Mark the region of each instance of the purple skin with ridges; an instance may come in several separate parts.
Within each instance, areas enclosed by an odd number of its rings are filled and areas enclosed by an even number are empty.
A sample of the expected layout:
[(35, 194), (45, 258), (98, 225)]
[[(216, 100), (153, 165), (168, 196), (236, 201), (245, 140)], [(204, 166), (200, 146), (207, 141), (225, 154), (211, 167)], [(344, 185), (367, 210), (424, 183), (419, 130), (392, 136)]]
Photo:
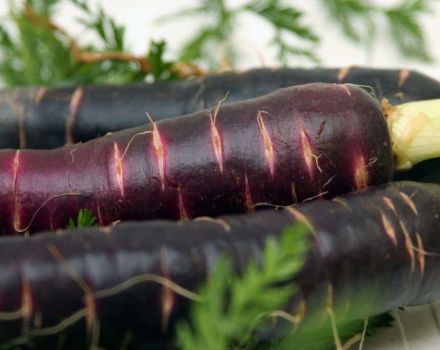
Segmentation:
[(230, 104), (223, 104), (219, 108), (116, 133), (88, 142), (54, 150), (0, 150), (0, 201), (2, 205), (0, 217), (4, 233), (31, 232), (65, 227), (69, 217), (75, 217), (80, 209), (88, 207), (97, 217), (100, 225), (106, 225), (114, 221), (159, 218), (181, 219), (251, 211), (259, 204), (285, 205), (320, 197), (328, 197), (391, 180), (393, 172), (393, 158), (388, 130), (379, 102), (358, 86), (317, 83), (283, 89), (256, 99)]
[(311, 229), (310, 250), (298, 275), (292, 277), (299, 289), (284, 310), (295, 316), (300, 314), (300, 304), (305, 305), (306, 312), (321, 311), (325, 318), (329, 286), (332, 290), (333, 302), (330, 307), (343, 301), (356, 309), (355, 297), (366, 290), (368, 298), (361, 301), (370, 305), (369, 314), (378, 314), (403, 305), (428, 303), (440, 298), (440, 237), (437, 232), (440, 222), (440, 185), (401, 182), (378, 186), (330, 200), (315, 201), (280, 210), (266, 210), (246, 215), (226, 216), (213, 220), (179, 222), (159, 221), (122, 223), (113, 227), (81, 229), (60, 234), (46, 233), (30, 237), (0, 238), (0, 344), (4, 345), (14, 340), (35, 342), (42, 349), (57, 349), (61, 340), (66, 350), (88, 348), (90, 344), (107, 349), (121, 349), (125, 341), (128, 348), (135, 349), (142, 341), (150, 345), (170, 340), (176, 323), (187, 317), (190, 302), (219, 257), (229, 255), (236, 271), (242, 271), (251, 260), (261, 261), (263, 245), (269, 236), (278, 237), (284, 228), (299, 222), (307, 223)]
[(280, 88), (314, 82), (359, 84), (369, 91), (373, 91), (380, 101), (385, 96), (393, 105), (405, 102), (440, 98), (440, 83), (425, 75), (406, 69), (376, 69), (364, 67), (344, 67), (342, 68), (317, 68), (309, 69), (287, 68), (263, 68), (240, 72), (231, 72), (209, 75), (195, 79), (152, 83), (136, 83), (119, 86), (81, 86), (57, 88), (31, 87), (0, 91), (0, 148), (31, 148), (35, 149), (54, 148), (77, 142), (84, 142), (111, 132), (139, 126), (145, 124), (145, 112), (149, 113), (157, 121), (202, 110), (213, 106), (228, 93), (228, 101), (233, 102), (261, 96)]

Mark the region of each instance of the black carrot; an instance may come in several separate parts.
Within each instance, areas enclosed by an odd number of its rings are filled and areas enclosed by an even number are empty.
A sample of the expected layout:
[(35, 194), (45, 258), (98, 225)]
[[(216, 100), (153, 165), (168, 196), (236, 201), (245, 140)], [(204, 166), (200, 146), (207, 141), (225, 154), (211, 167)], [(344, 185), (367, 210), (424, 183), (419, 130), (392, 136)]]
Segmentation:
[(6, 348), (22, 343), (44, 344), (44, 349), (55, 349), (61, 342), (65, 349), (77, 349), (92, 345), (107, 349), (119, 349), (124, 345), (134, 347), (141, 342), (158, 343), (171, 339), (177, 321), (186, 319), (190, 302), (201, 302), (197, 291), (219, 258), (225, 255), (232, 259), (234, 271), (240, 273), (251, 260), (261, 261), (263, 247), (269, 236), (278, 240), (283, 229), (301, 221), (310, 231), (310, 247), (303, 266), (298, 274), (289, 278), (298, 288), (296, 294), (282, 309), (300, 322), (306, 319), (309, 311), (320, 309), (324, 311), (367, 289), (381, 292), (366, 294), (370, 314), (377, 314), (399, 306), (428, 303), (440, 298), (440, 240), (437, 229), (440, 224), (440, 185), (401, 182), (378, 186), (331, 200), (316, 201), (295, 206), (242, 215), (207, 218), (185, 222), (157, 221), (118, 224), (114, 227), (82, 229), (63, 233), (46, 233), (29, 238), (21, 237), (0, 239), (0, 343)]
[(336, 69), (298, 69), (292, 68), (270, 69), (256, 69), (241, 73), (223, 73), (186, 81), (131, 84), (123, 86), (85, 86), (49, 89), (41, 88), (26, 88), (3, 91), (0, 95), (0, 148), (54, 148), (67, 144), (86, 141), (115, 131), (145, 124), (145, 113), (148, 112), (155, 121), (190, 113), (214, 106), (228, 93), (228, 102), (232, 102), (261, 96), (279, 88), (313, 82), (346, 83), (368, 86), (373, 89), (378, 99), (385, 97), (395, 104), (418, 100), (440, 98), (440, 83), (422, 74), (404, 69), (394, 70), (351, 67)]

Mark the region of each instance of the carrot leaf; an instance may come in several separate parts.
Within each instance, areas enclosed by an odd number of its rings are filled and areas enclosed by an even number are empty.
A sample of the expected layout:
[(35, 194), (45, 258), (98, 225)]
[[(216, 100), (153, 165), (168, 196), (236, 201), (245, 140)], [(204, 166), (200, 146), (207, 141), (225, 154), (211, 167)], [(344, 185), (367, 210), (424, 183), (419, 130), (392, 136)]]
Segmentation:
[[(189, 17), (200, 24), (198, 28), (171, 59), (166, 58), (170, 53), (164, 41), (152, 42), (146, 53), (139, 55), (132, 54), (126, 37), (126, 28), (107, 13), (104, 7), (86, 0), (24, 0), (20, 2), (9, 1), (9, 12), (0, 25), (0, 78), (6, 86), (40, 85), (51, 86), (89, 84), (120, 84), (141, 81), (171, 80), (200, 75), (204, 73), (199, 64), (214, 70), (235, 67), (242, 54), (243, 45), (235, 36), (242, 19), (251, 16), (260, 24), (268, 26), (271, 35), (266, 44), (274, 49), (279, 62), (286, 65), (294, 61), (320, 63), (319, 50), (322, 35), (310, 20), (310, 9), (299, 2), (290, 4), (285, 0), (245, 0), (238, 2), (229, 2), (225, 0), (198, 0), (195, 6), (181, 9), (178, 13), (162, 17), (158, 21), (171, 20), (175, 22), (182, 17)], [(342, 34), (356, 44), (364, 47), (370, 52), (378, 34), (376, 29), (381, 22), (385, 22), (389, 30), (379, 33), (387, 35), (399, 54), (410, 59), (428, 62), (434, 61), (427, 44), (421, 16), (427, 16), (433, 13), (430, 0), (399, 0), (392, 5), (371, 0), (322, 0), (316, 2), (327, 12), (330, 26), (340, 26)], [(56, 19), (61, 4), (73, 4), (80, 14), (75, 20), (78, 29), (87, 34), (83, 38), (94, 37), (94, 42), (84, 42), (70, 35)]]
[(428, 13), (430, 10), (428, 3), (422, 0), (416, 0), (414, 1), (404, 1), (398, 6), (388, 9), (385, 14), (389, 22), (390, 29), (395, 39), (395, 44), (400, 51), (406, 56), (414, 59), (418, 59), (427, 62), (432, 62), (433, 59), (426, 47), (426, 42), (424, 32), (422, 28), (417, 20), (417, 16), (424, 13)]
[[(321, 309), (309, 311), (307, 317), (303, 320), (282, 311), (298, 289), (292, 280), (302, 267), (309, 247), (310, 232), (304, 225), (297, 225), (285, 229), (280, 238), (270, 237), (265, 243), (263, 253), (258, 262), (252, 260), (240, 275), (235, 272), (231, 261), (227, 256), (217, 262), (212, 271), (207, 282), (200, 288), (201, 301), (192, 304), (189, 321), (181, 322), (177, 328), (177, 348), (181, 350), (203, 349), (210, 350), (248, 350), (252, 349), (265, 350), (330, 350), (335, 348), (334, 329), (326, 312)], [(334, 307), (334, 320), (339, 340), (343, 345), (353, 341), (359, 342), (362, 337), (374, 335), (378, 329), (390, 326), (393, 320), (392, 316), (388, 313), (360, 320), (359, 315), (365, 315), (364, 311), (371, 299), (372, 290), (363, 295), (357, 295), (349, 301), (354, 303), (347, 309), (347, 303)], [(268, 336), (272, 331), (273, 337)]]
[(384, 19), (390, 29), (389, 33), (396, 48), (402, 56), (426, 62), (432, 62), (432, 58), (426, 45), (425, 33), (419, 21), (420, 16), (428, 14), (431, 10), (429, 0), (401, 0), (397, 4), (390, 7), (377, 2), (360, 0), (321, 0), (323, 6), (334, 20), (341, 28), (346, 37), (357, 43), (366, 43), (370, 48), (377, 35), (375, 28), (378, 21)]
[(80, 209), (80, 210), (76, 219), (70, 218), (68, 224), (66, 228), (71, 229), (81, 228), (95, 226), (97, 225), (96, 217), (93, 214), (89, 209)]
[[(8, 14), (0, 26), (0, 79), (8, 86), (38, 85), (53, 86), (106, 83), (121, 84), (149, 79), (153, 81), (176, 79), (177, 75), (172, 70), (175, 62), (165, 60), (166, 46), (164, 42), (152, 42), (148, 52), (143, 55), (136, 56), (130, 53), (125, 34), (125, 27), (106, 13), (103, 7), (94, 6), (87, 0), (26, 0), (21, 6), (11, 1)], [(80, 13), (75, 20), (78, 27), (96, 39), (93, 43), (76, 41), (54, 18), (58, 12), (60, 3), (72, 3)]]
[(162, 40), (158, 41), (151, 40), (150, 47), (148, 57), (151, 64), (151, 74), (154, 81), (165, 80), (174, 80), (178, 78), (177, 72), (172, 70), (175, 63), (171, 61), (166, 61), (164, 57), (166, 48), (166, 42)]
[[(264, 20), (272, 29), (273, 33), (272, 39), (268, 44), (276, 48), (278, 52), (278, 58), (281, 63), (287, 64), (291, 58), (302, 59), (315, 63), (319, 63), (319, 56), (317, 51), (322, 37), (308, 19), (307, 8), (302, 7), (300, 3), (290, 4), (282, 0), (252, 0), (244, 1), (243, 5), (229, 6), (227, 0), (199, 0), (195, 7), (184, 9), (178, 14), (159, 18), (163, 20), (175, 20), (182, 17), (200, 18), (202, 23), (196, 33), (183, 45), (181, 58), (200, 61), (214, 67), (221, 67), (226, 62), (233, 67), (240, 54), (240, 45), (234, 41), (234, 34), (242, 17), (249, 14)], [(370, 50), (377, 36), (376, 29), (381, 20), (385, 20), (390, 29), (388, 35), (402, 56), (428, 62), (432, 60), (427, 47), (423, 28), (420, 24), (420, 16), (428, 14), (430, 0), (402, 0), (396, 5), (392, 7), (373, 0), (320, 0), (323, 9), (327, 11), (333, 26), (340, 26), (343, 34), (353, 42)], [(210, 22), (204, 22), (208, 17)]]
[(299, 225), (285, 230), (280, 241), (270, 237), (266, 242), (261, 265), (254, 261), (248, 265), (241, 276), (235, 275), (230, 260), (225, 257), (217, 263), (207, 283), (201, 290), (202, 302), (194, 304), (191, 313), (191, 323), (183, 323), (179, 325), (177, 332), (178, 342), (182, 350), (203, 349), (229, 349), (240, 344), (240, 346), (249, 345), (252, 341), (250, 336), (254, 330), (261, 329), (262, 325), (267, 323), (268, 316), (272, 311), (277, 310), (283, 306), (296, 290), (296, 286), (289, 281), (301, 268), (307, 248), (307, 237), (309, 233), (304, 225)]

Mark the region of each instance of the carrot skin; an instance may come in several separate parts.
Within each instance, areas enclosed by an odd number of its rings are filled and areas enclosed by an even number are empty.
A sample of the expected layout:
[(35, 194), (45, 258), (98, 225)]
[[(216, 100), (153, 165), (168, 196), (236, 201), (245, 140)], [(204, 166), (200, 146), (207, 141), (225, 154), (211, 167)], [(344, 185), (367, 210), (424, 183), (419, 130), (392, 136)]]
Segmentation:
[(40, 88), (25, 88), (3, 91), (0, 95), (0, 148), (55, 148), (67, 143), (84, 142), (110, 132), (138, 126), (146, 123), (145, 112), (149, 113), (156, 121), (194, 112), (214, 106), (228, 94), (227, 102), (232, 102), (257, 97), (271, 92), (279, 88), (313, 82), (348, 83), (371, 86), (379, 100), (386, 96), (393, 104), (419, 100), (440, 98), (440, 83), (422, 74), (406, 70), (389, 70), (351, 67), (338, 69), (294, 69), (290, 68), (272, 69), (256, 69), (241, 73), (227, 73), (208, 76), (194, 80), (148, 84), (131, 84), (124, 86), (91, 86), (48, 89)]
[(284, 89), (257, 99), (220, 106), (217, 115), (215, 109), (116, 133), (90, 142), (52, 150), (0, 150), (0, 202), (5, 203), (0, 214), (0, 220), (4, 225), (4, 233), (32, 232), (65, 227), (69, 217), (74, 217), (81, 208), (88, 208), (94, 212), (101, 224), (108, 224), (116, 220), (132, 220), (158, 218), (185, 219), (206, 215), (210, 216), (254, 210), (258, 204), (285, 205), (318, 197), (328, 197), (391, 180), (393, 169), (393, 158), (387, 125), (377, 101), (362, 89), (355, 86), (317, 83)]
[[(143, 341), (152, 343), (170, 340), (176, 322), (186, 318), (190, 301), (170, 281), (189, 291), (196, 291), (220, 256), (229, 255), (237, 272), (241, 272), (250, 260), (260, 261), (264, 242), (270, 236), (278, 237), (283, 228), (299, 221), (289, 210), (268, 210), (246, 215), (226, 216), (217, 221), (191, 221), (180, 223), (161, 221), (122, 223), (107, 229), (90, 228), (60, 234), (46, 233), (29, 238), (4, 238), (0, 240), (0, 263), (2, 268), (0, 275), (0, 312), (9, 312), (24, 309), (28, 326), (23, 330), (24, 316), (11, 320), (0, 320), (0, 341), (4, 343), (20, 336), (44, 343), (47, 349), (55, 348), (62, 332), (67, 350), (73, 345), (83, 347), (91, 341), (90, 326), (99, 323), (99, 345), (107, 349), (119, 349), (129, 333), (134, 344)], [(440, 286), (438, 282), (440, 240), (436, 228), (440, 223), (440, 187), (436, 185), (402, 182), (379, 186), (331, 200), (325, 200), (306, 203), (293, 207), (312, 226), (311, 247), (302, 270), (293, 279), (300, 288), (285, 310), (292, 314), (297, 313), (300, 300), (306, 301), (306, 311), (323, 310), (327, 302), (327, 289), (331, 286), (335, 304), (364, 290), (373, 291), (369, 294), (372, 315), (387, 311), (398, 306), (428, 303), (440, 297)], [(88, 306), (89, 318), (81, 317), (67, 327), (48, 334), (48, 328), (58, 324)], [(23, 300), (28, 300), (27, 307), (23, 309)], [(138, 283), (129, 283), (139, 276)], [(384, 226), (384, 216), (389, 224)], [(384, 198), (392, 205), (385, 205)]]

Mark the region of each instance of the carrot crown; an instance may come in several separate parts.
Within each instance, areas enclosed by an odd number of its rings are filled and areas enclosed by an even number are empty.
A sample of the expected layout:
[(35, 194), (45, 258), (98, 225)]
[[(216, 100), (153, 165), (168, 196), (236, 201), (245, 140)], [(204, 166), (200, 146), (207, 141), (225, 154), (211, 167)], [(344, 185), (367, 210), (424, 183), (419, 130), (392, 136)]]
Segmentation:
[(387, 118), (395, 157), (396, 161), (395, 166), (397, 170), (402, 170), (409, 169), (415, 164), (428, 159), (440, 157), (440, 99), (429, 100), (405, 103), (400, 105), (392, 106), (384, 99), (383, 104), (384, 112)]

